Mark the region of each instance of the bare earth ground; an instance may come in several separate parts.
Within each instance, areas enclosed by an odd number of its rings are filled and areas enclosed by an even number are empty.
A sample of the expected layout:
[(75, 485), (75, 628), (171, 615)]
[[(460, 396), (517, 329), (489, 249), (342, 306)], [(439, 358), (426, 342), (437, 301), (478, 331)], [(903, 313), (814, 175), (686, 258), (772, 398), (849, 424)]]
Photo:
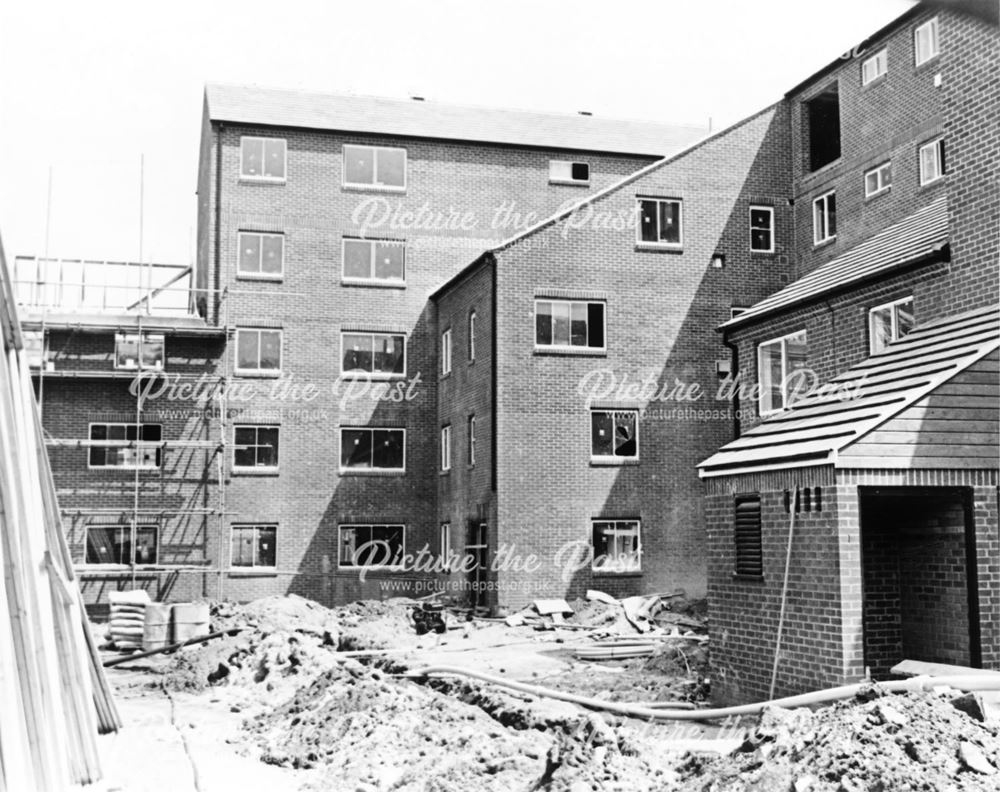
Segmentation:
[[(1000, 788), (1000, 743), (996, 730), (953, 708), (945, 697), (871, 695), (814, 712), (771, 710), (749, 729), (671, 722), (650, 724), (456, 678), (410, 679), (405, 671), (435, 664), (459, 666), (584, 695), (620, 701), (702, 701), (707, 693), (707, 656), (702, 642), (664, 640), (653, 658), (581, 663), (572, 650), (592, 640), (584, 630), (542, 630), (493, 622), (457, 622), (446, 634), (417, 636), (407, 617), (408, 601), (358, 603), (331, 611), (298, 597), (214, 606), (213, 629), (246, 628), (237, 636), (108, 670), (127, 729), (101, 739), (107, 777), (100, 790), (179, 792), (329, 790), (335, 792), (529, 790), (795, 790), (981, 790)], [(571, 621), (607, 625), (616, 615), (590, 604)], [(343, 651), (392, 649), (374, 658), (345, 658)], [(722, 745), (740, 749), (728, 757), (698, 750)]]

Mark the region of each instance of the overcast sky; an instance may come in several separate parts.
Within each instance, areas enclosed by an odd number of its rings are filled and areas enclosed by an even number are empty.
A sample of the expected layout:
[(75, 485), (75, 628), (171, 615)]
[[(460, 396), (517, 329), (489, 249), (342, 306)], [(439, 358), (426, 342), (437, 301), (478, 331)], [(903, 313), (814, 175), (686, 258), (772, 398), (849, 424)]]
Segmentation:
[[(912, 0), (698, 0), (601, 1), (477, 0), (348, 2), (312, 0), (179, 0), (169, 3), (99, 0), (8, 0), (0, 5), (0, 142), (5, 164), (0, 187), (0, 230), (8, 256), (46, 253), (55, 256), (137, 260), (140, 254), (140, 158), (144, 158), (143, 259), (184, 264), (192, 260), (199, 128), (204, 82), (217, 81), (400, 97), (419, 95), (438, 101), (571, 112), (585, 109), (602, 116), (700, 124), (720, 129), (778, 99), (785, 91), (912, 6)], [(50, 230), (46, 244), (47, 195), (51, 170)]]

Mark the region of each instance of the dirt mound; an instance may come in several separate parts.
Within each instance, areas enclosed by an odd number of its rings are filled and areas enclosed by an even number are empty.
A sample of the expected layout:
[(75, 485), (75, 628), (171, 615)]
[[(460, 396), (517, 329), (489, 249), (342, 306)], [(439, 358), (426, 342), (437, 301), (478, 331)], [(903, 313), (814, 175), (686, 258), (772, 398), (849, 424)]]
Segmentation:
[(360, 650), (394, 648), (400, 648), (416, 643), (416, 636), (409, 614), (416, 601), (401, 597), (380, 601), (372, 600), (360, 601), (336, 608), (330, 612), (341, 628), (340, 649), (345, 650)]
[(997, 728), (974, 719), (953, 707), (946, 698), (929, 694), (882, 695), (876, 686), (854, 699), (813, 712), (805, 709), (790, 710), (766, 709), (759, 726), (735, 755), (707, 762), (693, 757), (681, 770), (681, 789), (708, 792), (749, 792), (753, 790), (794, 790), (798, 792), (844, 792), (884, 790), (996, 790), (1000, 784), (1000, 741)]

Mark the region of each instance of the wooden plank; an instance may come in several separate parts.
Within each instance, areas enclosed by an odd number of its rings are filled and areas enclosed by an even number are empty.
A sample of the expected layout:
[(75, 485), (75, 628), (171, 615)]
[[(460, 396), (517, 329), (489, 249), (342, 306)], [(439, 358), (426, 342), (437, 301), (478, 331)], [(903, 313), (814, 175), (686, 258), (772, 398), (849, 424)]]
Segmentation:
[[(900, 416), (889, 421), (882, 425), (877, 431), (882, 432), (922, 432), (930, 434), (941, 433), (952, 435), (967, 432), (983, 433), (997, 435), (1000, 416), (994, 416), (993, 420), (982, 418), (976, 419), (949, 411), (952, 417), (948, 418), (926, 419), (913, 418)], [(867, 435), (859, 442), (865, 442), (871, 435)]]
[(995, 431), (997, 427), (993, 425), (994, 431), (969, 431), (967, 425), (956, 421), (952, 431), (927, 431), (920, 429), (913, 431), (900, 431), (893, 420), (879, 429), (867, 434), (854, 445), (908, 445), (918, 447), (938, 445), (945, 446), (990, 446), (996, 448), (1000, 440), (1000, 435)]
[(841, 454), (834, 466), (838, 469), (877, 469), (881, 468), (897, 470), (925, 469), (992, 470), (998, 469), (996, 460), (988, 457), (977, 458), (967, 457), (936, 457), (880, 456), (872, 454), (856, 455)]

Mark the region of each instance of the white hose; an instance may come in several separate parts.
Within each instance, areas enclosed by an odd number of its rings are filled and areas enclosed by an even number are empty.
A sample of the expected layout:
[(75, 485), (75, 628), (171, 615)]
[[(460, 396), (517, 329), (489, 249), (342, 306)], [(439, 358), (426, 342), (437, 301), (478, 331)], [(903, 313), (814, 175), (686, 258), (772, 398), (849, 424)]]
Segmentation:
[[(692, 721), (713, 720), (758, 713), (768, 706), (791, 708), (824, 703), (850, 698), (872, 684), (868, 682), (847, 685), (768, 701), (722, 708), (695, 710), (662, 709), (626, 703), (607, 701), (525, 683), (456, 666), (440, 665), (411, 670), (404, 675), (410, 677), (447, 676), (469, 677), (536, 696), (575, 703), (588, 708), (602, 710), (632, 717), (653, 720), (679, 720)], [(982, 690), (1000, 690), (1000, 674), (984, 673), (971, 675), (932, 677), (920, 676), (906, 680), (878, 683), (878, 689), (888, 692), (919, 692), (945, 686), (965, 691)]]

